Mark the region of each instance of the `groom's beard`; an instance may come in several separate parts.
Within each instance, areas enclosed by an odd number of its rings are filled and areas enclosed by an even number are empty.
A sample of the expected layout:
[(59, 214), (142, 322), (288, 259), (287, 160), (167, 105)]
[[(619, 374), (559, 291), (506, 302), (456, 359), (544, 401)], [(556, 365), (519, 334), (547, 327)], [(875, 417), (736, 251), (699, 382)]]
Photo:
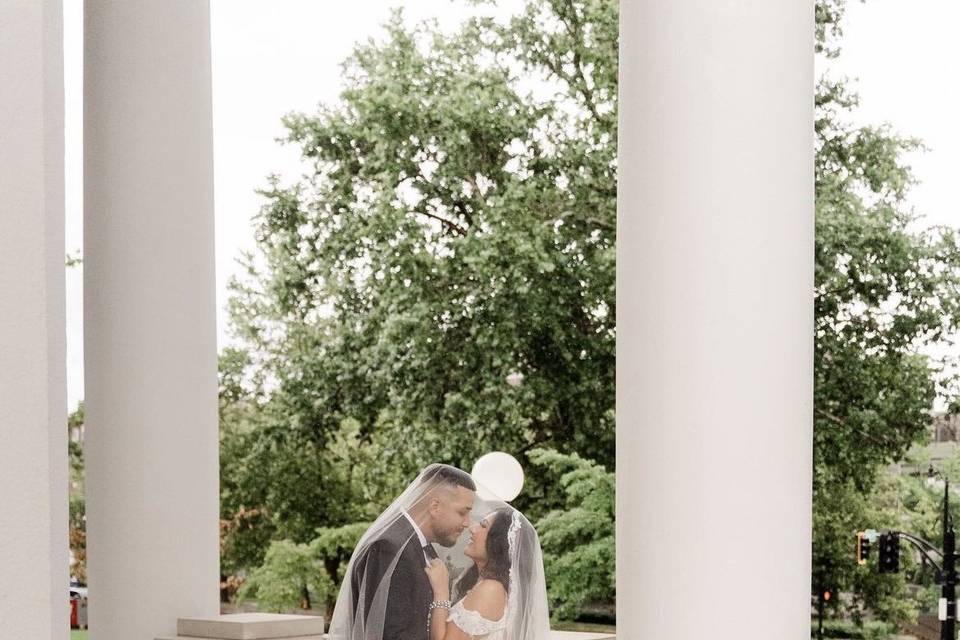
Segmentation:
[(462, 529), (456, 528), (458, 529), (435, 531), (436, 543), (444, 547), (450, 547), (454, 546), (462, 533)]

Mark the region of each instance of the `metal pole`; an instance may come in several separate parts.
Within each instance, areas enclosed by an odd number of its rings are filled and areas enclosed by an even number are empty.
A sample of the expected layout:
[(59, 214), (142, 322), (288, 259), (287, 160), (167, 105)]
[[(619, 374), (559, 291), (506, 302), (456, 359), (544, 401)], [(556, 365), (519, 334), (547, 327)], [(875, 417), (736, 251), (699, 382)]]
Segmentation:
[(944, 579), (942, 587), (942, 596), (946, 601), (946, 619), (941, 622), (941, 640), (956, 640), (956, 587), (957, 581), (955, 543), (955, 533), (952, 520), (949, 513), (949, 481), (948, 478), (945, 482), (943, 510), (943, 567)]
[(821, 585), (819, 589), (818, 598), (818, 623), (817, 640), (823, 640), (823, 630), (824, 610), (825, 606), (823, 586), (821, 580)]

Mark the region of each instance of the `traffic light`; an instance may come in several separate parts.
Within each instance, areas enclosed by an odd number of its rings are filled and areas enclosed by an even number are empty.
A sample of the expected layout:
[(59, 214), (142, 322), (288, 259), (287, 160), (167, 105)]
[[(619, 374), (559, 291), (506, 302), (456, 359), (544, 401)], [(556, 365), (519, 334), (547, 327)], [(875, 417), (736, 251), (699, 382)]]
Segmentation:
[(866, 565), (869, 555), (871, 543), (865, 532), (861, 531), (856, 533), (856, 557), (858, 565)]
[(899, 573), (900, 538), (897, 532), (888, 532), (881, 535), (879, 541), (879, 558), (878, 563), (879, 573)]

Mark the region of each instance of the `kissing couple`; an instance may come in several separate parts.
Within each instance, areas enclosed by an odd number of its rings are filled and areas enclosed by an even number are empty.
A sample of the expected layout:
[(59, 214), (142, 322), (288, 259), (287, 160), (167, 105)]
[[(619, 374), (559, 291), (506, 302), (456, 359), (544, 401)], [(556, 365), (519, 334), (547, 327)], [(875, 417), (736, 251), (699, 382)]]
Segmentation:
[(351, 558), (338, 597), (329, 629), (330, 640), (467, 640), (478, 637), (487, 640), (549, 640), (549, 617), (541, 548), (535, 529), (521, 513), (478, 485), (471, 475), (451, 465), (433, 464), (425, 468), (404, 492), (383, 512), (360, 539)]

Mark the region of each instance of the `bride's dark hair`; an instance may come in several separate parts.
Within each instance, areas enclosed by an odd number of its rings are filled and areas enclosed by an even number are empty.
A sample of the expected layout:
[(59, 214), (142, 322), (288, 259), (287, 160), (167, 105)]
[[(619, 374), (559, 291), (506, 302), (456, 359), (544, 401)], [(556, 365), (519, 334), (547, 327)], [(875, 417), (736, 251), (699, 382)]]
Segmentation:
[(458, 581), (456, 585), (456, 600), (461, 599), (481, 578), (495, 580), (501, 583), (505, 590), (509, 592), (510, 579), (509, 575), (511, 564), (508, 536), (509, 530), (512, 523), (512, 510), (508, 508), (501, 508), (492, 512), (492, 521), (487, 531), (486, 544), (486, 551), (487, 561), (482, 576), (476, 564), (469, 568)]

